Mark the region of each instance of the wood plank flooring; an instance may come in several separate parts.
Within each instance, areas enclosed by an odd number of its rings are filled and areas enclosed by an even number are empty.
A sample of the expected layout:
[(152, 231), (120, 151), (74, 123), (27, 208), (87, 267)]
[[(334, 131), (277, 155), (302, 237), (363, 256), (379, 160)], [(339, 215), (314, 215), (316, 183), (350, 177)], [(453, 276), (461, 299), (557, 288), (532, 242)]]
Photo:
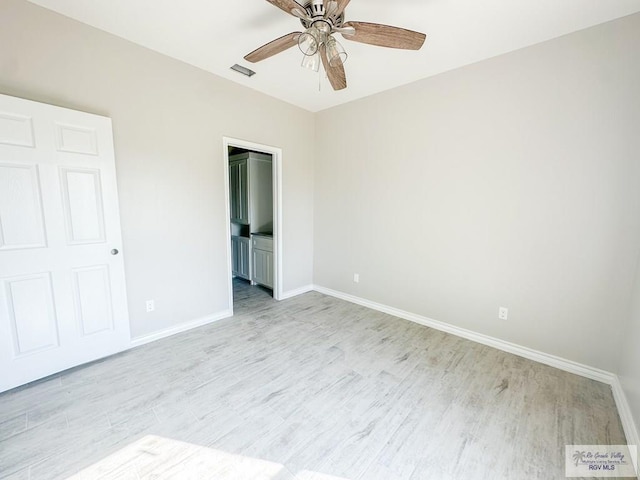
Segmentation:
[(0, 479), (235, 479), (293, 480), (564, 479), (564, 445), (569, 444), (626, 444), (610, 387), (475, 343), (317, 293), (309, 293), (277, 303), (261, 288), (235, 281), (235, 317), (177, 335), (0, 395)]

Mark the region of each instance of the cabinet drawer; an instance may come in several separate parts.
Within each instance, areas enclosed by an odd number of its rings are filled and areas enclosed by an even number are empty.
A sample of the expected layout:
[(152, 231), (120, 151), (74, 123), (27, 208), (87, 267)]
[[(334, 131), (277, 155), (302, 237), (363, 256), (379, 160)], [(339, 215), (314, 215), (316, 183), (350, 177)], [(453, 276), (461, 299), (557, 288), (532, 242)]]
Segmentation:
[(272, 252), (273, 250), (273, 237), (257, 236), (252, 236), (252, 244), (254, 249), (257, 249)]

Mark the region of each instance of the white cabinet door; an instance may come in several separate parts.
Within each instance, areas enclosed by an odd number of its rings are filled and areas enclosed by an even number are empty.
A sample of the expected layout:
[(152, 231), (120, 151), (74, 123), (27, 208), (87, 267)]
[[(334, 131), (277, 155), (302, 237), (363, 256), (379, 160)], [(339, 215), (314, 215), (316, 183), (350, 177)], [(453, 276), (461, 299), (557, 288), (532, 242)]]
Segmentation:
[(273, 263), (273, 256), (272, 252), (257, 249), (253, 249), (253, 276), (252, 278), (253, 282), (272, 288), (273, 288), (273, 271), (272, 267)]
[(234, 276), (238, 276), (240, 272), (240, 259), (239, 246), (240, 242), (239, 241), (239, 237), (235, 236), (231, 236), (231, 245), (232, 267), (232, 273)]
[(230, 207), (231, 221), (236, 223), (249, 224), (249, 202), (248, 179), (248, 165), (246, 159), (241, 161), (233, 162), (229, 165), (230, 187)]
[(229, 169), (230, 198), (230, 216), (232, 221), (238, 222), (241, 215), (240, 210), (239, 187), (239, 178), (240, 170), (238, 164), (230, 164)]
[(239, 244), (240, 268), (239, 273), (241, 277), (250, 280), (251, 278), (251, 274), (250, 267), (251, 263), (250, 250), (250, 239), (248, 238), (241, 237)]
[(249, 238), (235, 236), (231, 236), (232, 260), (232, 271), (233, 275), (249, 280), (251, 279), (250, 266), (250, 242)]
[(107, 118), (6, 96), (0, 94), (0, 392), (63, 370), (128, 348), (130, 340), (116, 183), (111, 121)]

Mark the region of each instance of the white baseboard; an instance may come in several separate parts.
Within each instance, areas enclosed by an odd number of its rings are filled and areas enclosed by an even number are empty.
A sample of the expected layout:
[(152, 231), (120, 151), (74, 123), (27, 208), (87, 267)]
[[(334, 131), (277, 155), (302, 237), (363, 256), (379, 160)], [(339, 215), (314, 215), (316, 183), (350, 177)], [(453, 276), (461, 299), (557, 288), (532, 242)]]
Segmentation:
[(319, 286), (314, 286), (314, 290), (324, 294), (338, 298), (407, 320), (464, 338), (510, 353), (572, 373), (588, 378), (612, 385), (615, 375), (611, 373), (552, 355), (469, 330), (416, 314), (360, 298), (355, 296)]
[(302, 294), (310, 292), (314, 290), (314, 286), (312, 285), (306, 285), (306, 286), (298, 288), (299, 289), (290, 290), (286, 292), (283, 292), (281, 296), (280, 295), (280, 300), (285, 300)]
[[(177, 325), (173, 327), (132, 339), (131, 341), (130, 348), (139, 346), (164, 338), (215, 322), (233, 316), (233, 311), (229, 309), (224, 311)], [(285, 300), (314, 290), (314, 285), (307, 285), (297, 289), (284, 292), (281, 296), (280, 300)]]
[(180, 324), (172, 327), (139, 337), (133, 338), (131, 341), (130, 348), (136, 347), (180, 333), (199, 327), (227, 318), (232, 316), (233, 312), (230, 309)]
[[(611, 385), (613, 394), (624, 431), (629, 445), (637, 445), (640, 449), (640, 438), (637, 426), (636, 425), (626, 396), (618, 375), (614, 375), (614, 380)], [(636, 465), (636, 470), (638, 469), (638, 465)]]
[(499, 339), (409, 312), (317, 285), (312, 287), (317, 292), (344, 300), (429, 327), (510, 353), (572, 373), (610, 385), (623, 427), (629, 445), (640, 445), (637, 429), (625, 394), (617, 374), (595, 368)]

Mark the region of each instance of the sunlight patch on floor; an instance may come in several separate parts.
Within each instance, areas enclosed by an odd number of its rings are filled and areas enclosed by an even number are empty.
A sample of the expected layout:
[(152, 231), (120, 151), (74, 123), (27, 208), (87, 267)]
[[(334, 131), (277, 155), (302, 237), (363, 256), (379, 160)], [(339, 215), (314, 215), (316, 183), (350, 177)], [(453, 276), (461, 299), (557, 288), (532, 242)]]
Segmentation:
[(204, 447), (180, 441), (152, 435), (148, 435), (133, 443), (115, 453), (91, 465), (67, 480), (127, 480), (204, 479), (229, 480), (349, 480), (342, 478), (306, 470), (294, 475), (279, 463), (233, 454), (212, 448)]

